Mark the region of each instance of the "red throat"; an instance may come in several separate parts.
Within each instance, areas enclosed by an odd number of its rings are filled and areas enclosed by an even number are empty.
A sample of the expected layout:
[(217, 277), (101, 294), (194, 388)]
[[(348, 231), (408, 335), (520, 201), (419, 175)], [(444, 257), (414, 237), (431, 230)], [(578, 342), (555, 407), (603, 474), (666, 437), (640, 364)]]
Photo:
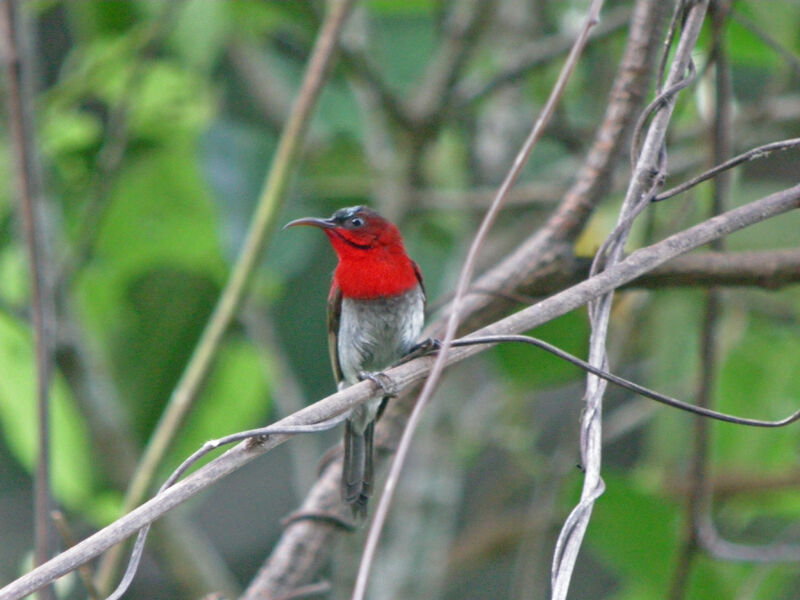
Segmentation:
[(401, 240), (397, 240), (385, 245), (380, 244), (369, 247), (355, 247), (346, 241), (334, 230), (325, 230), (338, 256), (339, 262), (333, 274), (333, 286), (340, 288), (344, 297), (368, 299), (398, 295), (416, 287), (420, 283), (414, 262), (407, 256)]

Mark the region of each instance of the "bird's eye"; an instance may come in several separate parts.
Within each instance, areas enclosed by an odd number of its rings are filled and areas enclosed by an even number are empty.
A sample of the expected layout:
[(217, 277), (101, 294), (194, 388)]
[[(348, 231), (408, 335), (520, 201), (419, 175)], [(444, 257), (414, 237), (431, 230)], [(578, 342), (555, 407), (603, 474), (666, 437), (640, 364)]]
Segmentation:
[(358, 217), (352, 217), (349, 222), (350, 226), (354, 228), (359, 228), (363, 226), (364, 222), (362, 218)]

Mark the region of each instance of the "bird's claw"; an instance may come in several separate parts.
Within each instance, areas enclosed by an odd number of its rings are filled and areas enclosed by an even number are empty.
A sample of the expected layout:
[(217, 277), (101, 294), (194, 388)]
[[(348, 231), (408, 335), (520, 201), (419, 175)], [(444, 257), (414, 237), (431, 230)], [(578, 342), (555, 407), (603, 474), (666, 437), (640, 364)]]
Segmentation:
[(421, 356), (430, 353), (438, 351), (442, 345), (440, 340), (430, 337), (414, 345), (408, 353), (407, 355)]
[(417, 358), (437, 352), (441, 347), (441, 342), (434, 338), (426, 338), (426, 339), (414, 345), (402, 358), (397, 364), (403, 364)]
[(376, 384), (383, 392), (384, 396), (393, 398), (398, 396), (399, 391), (396, 384), (389, 376), (382, 372), (370, 372), (362, 371), (358, 373), (359, 381), (369, 380)]

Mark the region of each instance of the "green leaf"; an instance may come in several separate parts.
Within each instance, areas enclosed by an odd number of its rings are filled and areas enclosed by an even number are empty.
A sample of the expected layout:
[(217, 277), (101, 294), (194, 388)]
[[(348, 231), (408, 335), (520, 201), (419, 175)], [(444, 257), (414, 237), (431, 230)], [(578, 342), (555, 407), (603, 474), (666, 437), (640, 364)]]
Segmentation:
[(206, 72), (210, 71), (215, 65), (224, 50), (224, 44), (228, 35), (230, 23), (230, 3), (217, 0), (189, 0), (180, 5), (180, 16), (177, 20), (175, 29), (171, 33), (171, 39), (175, 48), (188, 65)]
[[(36, 462), (38, 417), (34, 351), (29, 329), (21, 324), (0, 313), (0, 372), (4, 373), (0, 380), (0, 421), (4, 438), (15, 458), (30, 472), (34, 471)], [(51, 479), (55, 498), (67, 507), (83, 511), (85, 502), (91, 497), (95, 482), (94, 474), (95, 462), (92, 456), (88, 427), (76, 406), (63, 379), (56, 373), (53, 379), (50, 392), (51, 412)]]

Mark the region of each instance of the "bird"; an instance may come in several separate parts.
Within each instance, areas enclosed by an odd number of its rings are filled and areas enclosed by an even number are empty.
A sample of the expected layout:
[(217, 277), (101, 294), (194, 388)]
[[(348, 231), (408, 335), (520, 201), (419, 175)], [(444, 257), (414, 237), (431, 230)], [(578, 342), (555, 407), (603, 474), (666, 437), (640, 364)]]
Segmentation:
[(414, 349), (423, 326), (426, 298), (422, 275), (418, 265), (407, 254), (400, 231), (394, 224), (367, 206), (355, 206), (336, 210), (330, 218), (299, 218), (288, 223), (283, 227), (310, 226), (321, 228), (339, 259), (333, 273), (327, 305), (328, 344), (333, 371), (339, 391), (367, 378), (376, 382), (384, 393), (351, 410), (345, 422), (344, 447), (341, 488), (342, 500), (351, 506), (354, 517), (365, 517), (373, 486), (373, 440), (375, 423), (382, 413), (390, 396), (379, 375)]

